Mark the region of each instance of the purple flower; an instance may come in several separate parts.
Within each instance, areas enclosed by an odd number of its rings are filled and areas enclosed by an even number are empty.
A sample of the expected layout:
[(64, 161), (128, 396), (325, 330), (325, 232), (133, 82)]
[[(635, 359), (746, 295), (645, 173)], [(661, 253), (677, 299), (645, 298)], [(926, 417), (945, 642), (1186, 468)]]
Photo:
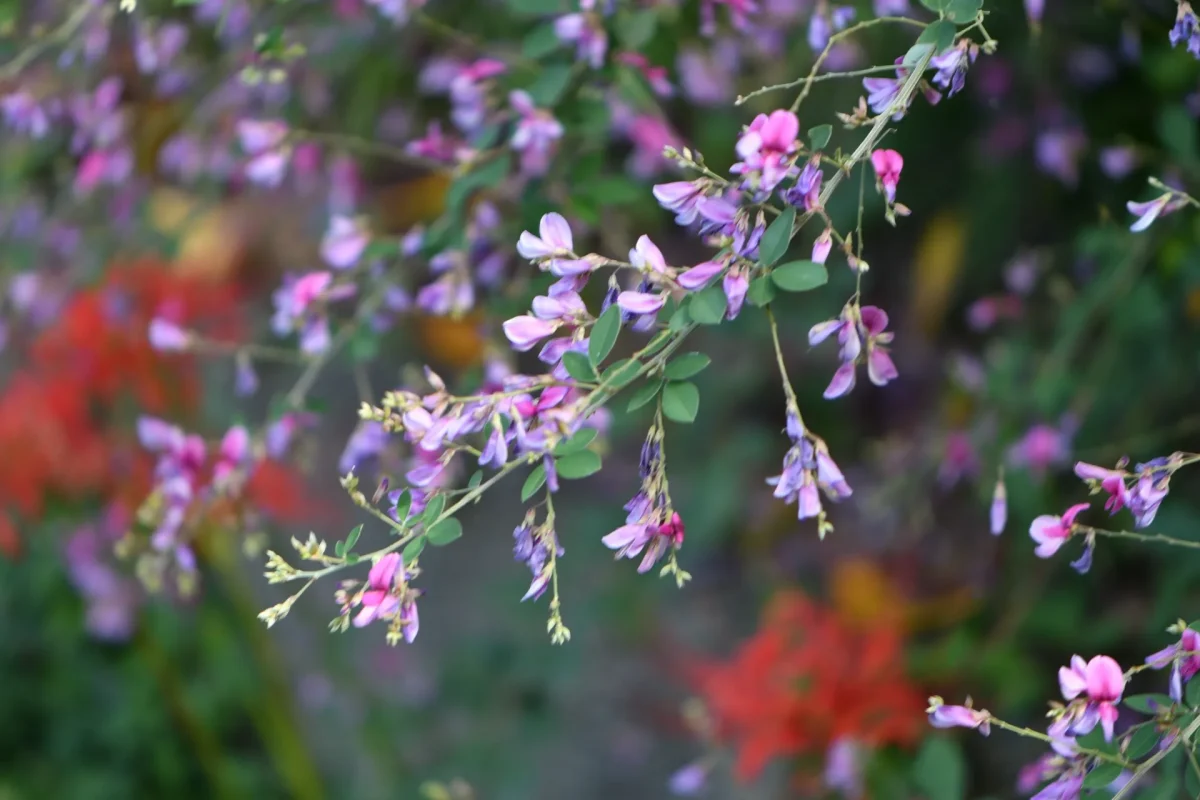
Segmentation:
[(642, 235), (638, 239), (634, 248), (629, 251), (630, 262), (635, 268), (644, 273), (652, 273), (660, 275), (665, 275), (669, 273), (669, 269), (659, 248), (652, 242), (648, 236)]
[(1185, 206), (1187, 202), (1185, 198), (1176, 196), (1173, 192), (1168, 192), (1151, 201), (1141, 202), (1126, 202), (1127, 209), (1139, 218), (1130, 227), (1130, 231), (1137, 232), (1145, 231), (1157, 218), (1174, 212)]
[(899, 376), (885, 346), (893, 340), (893, 334), (886, 331), (888, 316), (883, 310), (873, 306), (856, 307), (848, 303), (839, 318), (815, 325), (809, 332), (809, 344), (815, 346), (837, 332), (840, 345), (840, 356), (842, 363), (824, 393), (825, 399), (832, 399), (845, 395), (854, 388), (856, 365), (862, 349), (862, 343), (866, 342), (868, 373), (870, 379), (876, 386), (882, 386)]
[(976, 729), (984, 736), (988, 736), (990, 732), (990, 713), (985, 710), (977, 710), (971, 707), (970, 698), (965, 706), (953, 705), (945, 705), (941, 697), (934, 696), (929, 699), (929, 705), (927, 709), (930, 725), (939, 728), (962, 727)]
[(1190, 628), (1185, 628), (1179, 642), (1153, 654), (1145, 659), (1145, 663), (1155, 670), (1171, 665), (1172, 669), (1170, 684), (1170, 697), (1177, 702), (1183, 702), (1183, 686), (1200, 672), (1200, 634)]
[(841, 736), (831, 744), (826, 754), (824, 774), (824, 782), (825, 786), (847, 798), (856, 798), (862, 796), (863, 782), (864, 750), (860, 743), (848, 736)]
[(346, 269), (354, 265), (362, 255), (370, 240), (369, 233), (361, 221), (345, 216), (339, 215), (333, 217), (321, 244), (321, 255), (327, 264), (337, 269)]
[(1030, 799), (1032, 800), (1080, 800), (1085, 775), (1071, 772), (1062, 774), (1058, 779), (1045, 787)]
[(576, 44), (576, 58), (588, 64), (594, 69), (599, 69), (603, 66), (608, 46), (607, 34), (601, 21), (594, 14), (577, 12), (559, 17), (554, 24), (555, 33), (561, 42)]
[(811, 258), (814, 262), (822, 264), (826, 263), (827, 258), (831, 251), (832, 247), (832, 229), (827, 227), (814, 241)]
[(491, 84), (490, 79), (504, 73), (507, 69), (505, 64), (495, 59), (483, 58), (459, 68), (457, 74), (451, 79), (448, 87), (452, 106), (451, 117), (455, 125), (466, 134), (471, 134), (480, 128), (484, 123), (488, 109), (487, 94)]
[(745, 176), (742, 186), (769, 193), (786, 177), (792, 166), (792, 154), (798, 150), (799, 121), (794, 113), (784, 110), (775, 110), (769, 115), (759, 114), (739, 138), (736, 148), (741, 160), (730, 168), (731, 173)]
[(784, 194), (784, 199), (790, 204), (806, 211), (811, 211), (819, 205), (819, 197), (823, 180), (823, 174), (820, 168), (820, 156), (814, 156), (807, 161), (797, 178), (795, 185)]
[(1129, 495), (1129, 508), (1135, 519), (1135, 527), (1141, 529), (1149, 526), (1153, 521), (1162, 502), (1168, 494), (1171, 471), (1167, 458), (1153, 460), (1145, 464), (1137, 464), (1135, 468), (1139, 476)]
[(1083, 511), (1089, 508), (1089, 503), (1072, 505), (1061, 517), (1052, 515), (1043, 515), (1034, 519), (1030, 527), (1030, 535), (1033, 540), (1038, 543), (1035, 553), (1039, 558), (1048, 558), (1054, 555), (1072, 534), (1076, 516)]
[(677, 770), (669, 779), (668, 786), (671, 793), (676, 796), (687, 797), (695, 796), (705, 788), (708, 775), (708, 768), (706, 764), (698, 761), (684, 766)]
[(245, 167), (245, 175), (253, 183), (269, 187), (277, 186), (283, 180), (291, 155), (291, 148), (286, 144), (289, 131), (285, 123), (279, 121), (246, 119), (238, 122), (237, 131), (242, 148), (250, 158)]
[(727, 267), (726, 263), (722, 261), (707, 261), (690, 268), (679, 275), (676, 282), (687, 291), (698, 291), (706, 286)]
[(978, 56), (978, 46), (966, 38), (959, 40), (955, 46), (942, 54), (931, 58), (929, 65), (937, 70), (932, 82), (947, 92), (947, 96), (952, 97), (964, 88), (967, 72)]
[(1195, 13), (1188, 2), (1178, 2), (1176, 21), (1169, 34), (1169, 39), (1172, 47), (1175, 47), (1186, 40), (1186, 46), (1189, 53), (1200, 59), (1200, 28)]
[(666, 295), (635, 291), (624, 291), (619, 294), (617, 301), (618, 306), (625, 312), (638, 316), (657, 313), (666, 303)]
[(148, 333), (149, 342), (154, 349), (160, 352), (182, 352), (188, 350), (191, 344), (191, 334), (183, 328), (172, 322), (160, 317), (156, 317), (150, 321)]
[(561, 257), (574, 258), (572, 233), (566, 220), (559, 213), (551, 212), (542, 217), (539, 224), (540, 238), (527, 231), (523, 231), (517, 243), (517, 251), (522, 257), (535, 262)]
[(338, 470), (343, 475), (349, 472), (362, 469), (370, 462), (377, 458), (387, 445), (389, 435), (380, 423), (372, 421), (366, 421), (359, 424), (349, 438), (339, 459)]
[(1125, 684), (1125, 676), (1116, 661), (1107, 656), (1097, 656), (1086, 662), (1077, 655), (1072, 657), (1070, 667), (1061, 667), (1059, 671), (1060, 688), (1065, 699), (1071, 702), (1081, 695), (1087, 695), (1087, 708), (1084, 717), (1071, 728), (1074, 733), (1080, 735), (1085, 734), (1093, 728), (1098, 720), (1104, 730), (1106, 741), (1112, 741), (1114, 723), (1118, 715), (1117, 705), (1120, 701)]
[(736, 319), (743, 305), (749, 286), (749, 279), (745, 270), (740, 267), (734, 267), (725, 274), (723, 281), (723, 290), (727, 299), (726, 319), (731, 320)]
[(680, 225), (688, 225), (695, 221), (699, 213), (698, 204), (704, 197), (704, 185), (697, 181), (678, 181), (669, 183), (655, 185), (652, 190), (655, 198), (661, 206), (676, 213), (676, 223)]
[(1051, 467), (1063, 463), (1069, 458), (1071, 432), (1074, 425), (1069, 420), (1058, 429), (1049, 425), (1039, 424), (1032, 426), (1021, 439), (1010, 449), (1009, 458), (1013, 464), (1027, 467), (1039, 475)]
[(990, 512), (990, 530), (993, 535), (998, 535), (1002, 533), (1005, 527), (1007, 518), (1007, 502), (1006, 489), (1003, 477), (996, 482)]
[(524, 352), (529, 350), (541, 340), (555, 332), (559, 326), (557, 322), (540, 319), (534, 316), (524, 315), (505, 321), (502, 326), (505, 334), (516, 350)]
[(828, 6), (822, 3), (814, 12), (811, 17), (807, 33), (807, 42), (814, 51), (822, 51), (827, 45), (832, 34), (845, 28), (853, 19), (855, 15), (854, 9), (848, 6)]
[(509, 94), (510, 107), (520, 116), (509, 145), (521, 155), (521, 168), (526, 175), (537, 176), (545, 174), (558, 141), (563, 136), (563, 127), (549, 111), (536, 108), (529, 94), (521, 90), (515, 90)]

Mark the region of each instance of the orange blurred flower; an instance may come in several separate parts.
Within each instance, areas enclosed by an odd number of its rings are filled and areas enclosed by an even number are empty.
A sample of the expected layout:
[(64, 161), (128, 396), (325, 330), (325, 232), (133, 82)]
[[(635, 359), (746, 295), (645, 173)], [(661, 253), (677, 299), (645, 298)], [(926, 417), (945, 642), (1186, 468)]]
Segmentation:
[(693, 668), (693, 679), (716, 724), (717, 736), (737, 750), (735, 772), (743, 781), (755, 778), (772, 757), (824, 757), (832, 743), (847, 738), (870, 747), (913, 744), (924, 730), (923, 697), (903, 673), (902, 637), (897, 626), (885, 624), (866, 629), (848, 626), (837, 612), (819, 606), (796, 590), (778, 594), (768, 605), (758, 632), (742, 645), (730, 661), (703, 663)]

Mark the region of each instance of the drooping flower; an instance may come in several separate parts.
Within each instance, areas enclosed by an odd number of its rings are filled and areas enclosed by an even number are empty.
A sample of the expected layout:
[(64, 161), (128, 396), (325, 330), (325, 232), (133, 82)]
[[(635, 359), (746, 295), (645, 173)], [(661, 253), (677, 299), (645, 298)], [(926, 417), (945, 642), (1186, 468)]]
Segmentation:
[(1002, 533), (1005, 527), (1007, 518), (1007, 495), (1003, 475), (996, 482), (990, 512), (990, 530), (993, 535), (998, 535)]
[(1169, 691), (1171, 698), (1177, 702), (1183, 702), (1183, 688), (1200, 670), (1200, 633), (1186, 626), (1179, 641), (1153, 654), (1145, 659), (1145, 663), (1155, 670), (1168, 666), (1172, 667)]
[(595, 13), (585, 12), (576, 12), (559, 17), (554, 23), (555, 34), (561, 42), (576, 45), (576, 58), (594, 69), (599, 69), (603, 66), (608, 47), (608, 36), (602, 21)]
[(929, 698), (929, 706), (926, 711), (931, 725), (938, 728), (963, 727), (977, 730), (984, 736), (990, 735), (990, 713), (985, 710), (974, 709), (969, 698), (966, 705), (945, 705), (941, 697), (935, 696)]
[(1072, 732), (1078, 735), (1086, 734), (1099, 722), (1104, 730), (1106, 741), (1112, 741), (1113, 727), (1118, 715), (1117, 705), (1120, 701), (1125, 685), (1125, 676), (1116, 661), (1107, 656), (1096, 656), (1087, 662), (1077, 655), (1072, 657), (1070, 667), (1060, 667), (1059, 674), (1060, 687), (1065, 700), (1072, 701), (1081, 695), (1087, 696), (1086, 710), (1071, 727)]
[(1143, 202), (1128, 201), (1126, 205), (1128, 210), (1139, 218), (1130, 227), (1130, 231), (1137, 232), (1145, 231), (1157, 218), (1167, 215), (1184, 207), (1187, 203), (1186, 199), (1178, 196), (1172, 192), (1167, 192), (1152, 200)]
[(1048, 558), (1054, 555), (1072, 535), (1076, 516), (1091, 506), (1085, 503), (1075, 505), (1069, 508), (1061, 517), (1052, 515), (1042, 515), (1034, 519), (1030, 527), (1030, 535), (1033, 540), (1038, 543), (1035, 553), (1039, 558)]
[(1092, 486), (1093, 491), (1102, 490), (1110, 495), (1105, 502), (1105, 509), (1114, 515), (1123, 508), (1129, 505), (1130, 495), (1126, 483), (1126, 473), (1122, 470), (1112, 470), (1081, 462), (1077, 462), (1074, 468), (1075, 474)]
[(958, 40), (955, 46), (930, 60), (930, 66), (937, 70), (932, 82), (946, 91), (949, 98), (953, 96), (964, 88), (967, 72), (978, 56), (979, 46), (968, 38), (964, 37)]
[(881, 188), (889, 205), (894, 204), (896, 190), (904, 162), (903, 158), (896, 150), (880, 149), (872, 152), (871, 161), (877, 176), (877, 183)]
[(364, 627), (377, 619), (390, 617), (398, 611), (400, 606), (400, 597), (397, 591), (396, 577), (401, 572), (403, 565), (400, 553), (388, 553), (372, 565), (368, 576), (367, 587), (362, 596), (361, 609), (353, 621), (354, 627)]
[(899, 375), (886, 347), (893, 339), (893, 334), (886, 331), (888, 316), (883, 310), (873, 306), (858, 307), (847, 303), (838, 319), (819, 323), (811, 328), (808, 337), (810, 345), (818, 345), (836, 332), (839, 341), (841, 365), (834, 375), (824, 394), (826, 399), (833, 399), (849, 393), (855, 385), (857, 364), (865, 341), (869, 379), (877, 386), (884, 386)]
[(1200, 59), (1200, 24), (1190, 4), (1181, 0), (1177, 5), (1177, 14), (1175, 23), (1169, 34), (1169, 40), (1173, 48), (1186, 41), (1186, 51)]

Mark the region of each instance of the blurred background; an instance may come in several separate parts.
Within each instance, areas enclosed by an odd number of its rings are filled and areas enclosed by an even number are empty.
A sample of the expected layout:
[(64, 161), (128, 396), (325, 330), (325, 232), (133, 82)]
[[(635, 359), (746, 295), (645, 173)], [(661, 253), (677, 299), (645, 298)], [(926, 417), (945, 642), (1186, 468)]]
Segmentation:
[[(414, 644), (389, 648), (375, 630), (328, 634), (332, 586), (307, 592), (288, 618), (268, 631), (255, 615), (285, 596), (260, 577), (263, 553), (311, 530), (334, 539), (361, 520), (337, 484), (338, 461), (355, 426), (356, 386), (391, 387), (428, 362), (451, 383), (479, 368), (501, 321), (533, 296), (527, 274), (463, 320), (410, 314), (326, 369), (309, 394), (323, 417), (292, 459), (258, 473), (251, 494), (262, 525), (242, 531), (215, 523), (199, 543), (199, 592), (146, 594), (131, 564), (111, 552), (149, 483), (132, 431), (138, 413), (155, 413), (217, 438), (231, 419), (262, 421), (296, 378), (294, 366), (261, 368), (257, 394), (238, 399), (234, 363), (155, 354), (143, 332), (163, 303), (184, 295), (189, 317), (224, 335), (270, 341), (271, 294), (286, 270), (314, 268), (327, 217), (326, 194), (298, 179), (275, 191), (229, 186), (208, 154), (194, 171), (194, 148), (231, 136), (229, 111), (217, 99), (246, 65), (288, 72), (271, 103), (324, 144), (320, 170), (352, 158), (373, 231), (396, 236), (443, 213), (451, 178), (386, 157), (448, 112), (444, 96), (427, 90), (432, 58), (469, 59), (481, 40), (527, 61), (550, 52), (534, 37), (557, 8), (436, 0), (399, 32), (367, 3), (142, 3), (134, 19), (178, 22), (189, 35), (183, 92), (138, 69), (139, 22), (119, 21), (91, 66), (38, 60), (24, 78), (0, 71), (0, 95), (36, 88), (42, 98), (95, 85), (98, 73), (125, 76), (119, 104), (131, 119), (132, 171), (105, 192), (84, 196), (69, 187), (76, 164), (61, 140), (11, 133), (0, 135), (0, 278), (7, 335), (0, 373), (0, 798), (661, 798), (685, 792), (716, 798), (850, 797), (943, 799), (1016, 797), (1018, 770), (1043, 752), (1037, 741), (927, 729), (925, 697), (973, 698), (1004, 718), (1038, 728), (1069, 656), (1108, 653), (1127, 666), (1167, 644), (1164, 627), (1197, 609), (1200, 558), (1102, 540), (1089, 575), (1033, 557), (1028, 521), (1087, 499), (1070, 466), (1079, 459), (1105, 465), (1200, 449), (1200, 219), (1186, 210), (1135, 236), (1124, 202), (1151, 198), (1150, 175), (1186, 189), (1200, 179), (1200, 65), (1168, 42), (1173, 2), (1050, 2), (1039, 27), (1016, 1), (984, 4), (999, 53), (978, 58), (961, 93), (932, 107), (920, 99), (886, 142), (906, 158), (898, 198), (914, 211), (893, 230), (867, 185), (864, 300), (890, 312), (900, 380), (832, 402), (821, 399), (837, 356), (806, 344), (810, 325), (837, 315), (855, 280), (835, 253), (829, 287), (777, 302), (786, 358), (807, 423), (827, 440), (856, 493), (830, 513), (837, 532), (823, 541), (769, 493), (786, 448), (783, 401), (761, 313), (694, 335), (715, 365), (697, 377), (703, 399), (696, 425), (667, 427), (671, 488), (688, 530), (681, 563), (695, 578), (683, 591), (613, 560), (599, 539), (621, 523), (650, 409), (615, 416), (604, 472), (564, 486), (559, 515), (563, 612), (574, 636), (564, 648), (548, 644), (542, 606), (518, 603), (529, 575), (511, 556), (511, 531), (523, 514), (515, 492), (496, 491), (463, 515), (464, 539), (426, 555), (421, 634)], [(673, 264), (695, 264), (708, 255), (649, 195), (651, 182), (675, 179), (661, 145), (689, 144), (724, 174), (742, 125), (794, 98), (785, 90), (733, 107), (737, 94), (807, 73), (814, 56), (804, 37), (808, 0), (769, 0), (773, 33), (700, 35), (696, 3), (648, 4), (618, 15), (618, 40), (668, 71), (675, 97), (651, 100), (662, 116), (634, 113), (648, 93), (629, 68), (609, 66), (614, 92), (586, 99), (606, 113), (599, 146), (567, 161), (562, 197), (536, 187), (499, 199), (511, 243), (550, 209), (577, 221), (576, 242), (617, 257), (648, 232)], [(879, 25), (834, 51), (837, 70), (889, 63), (911, 45), (911, 31)], [(1181, 472), (1153, 530), (1200, 540), (1196, 479)], [(820, 83), (800, 111), (802, 129), (834, 120), (865, 92), (854, 78)], [(0, 4), (11, 12), (1, 64), (23, 51), (22, 32), (71, 12), (59, 4)], [(988, 505), (1002, 469), (1011, 509), (1003, 536), (988, 533)], [(851, 226), (859, 202), (851, 185), (829, 207), (841, 226)], [(1184, 796), (1162, 780), (1140, 796)], [(295, 61), (263, 36), (306, 48)]]

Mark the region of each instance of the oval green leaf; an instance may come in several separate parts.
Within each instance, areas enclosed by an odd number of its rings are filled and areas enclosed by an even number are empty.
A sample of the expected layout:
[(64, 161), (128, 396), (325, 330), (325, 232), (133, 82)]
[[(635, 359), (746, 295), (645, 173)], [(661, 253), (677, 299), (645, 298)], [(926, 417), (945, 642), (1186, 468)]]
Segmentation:
[(462, 536), (462, 525), (456, 518), (450, 517), (439, 522), (428, 530), (425, 537), (429, 543), (435, 546), (443, 546), (456, 540)]
[(785, 263), (775, 268), (770, 275), (771, 279), (777, 287), (785, 291), (794, 292), (808, 291), (817, 288), (826, 284), (828, 280), (828, 271), (824, 265), (810, 260), (802, 260)]
[(765, 266), (770, 266), (780, 260), (786, 252), (791, 241), (796, 214), (796, 208), (789, 206), (766, 228), (759, 245), (759, 262)]
[(598, 365), (608, 356), (616, 342), (620, 328), (621, 318), (619, 308), (614, 304), (604, 311), (593, 326), (588, 344), (588, 356), (593, 367)]
[(663, 390), (662, 403), (663, 414), (673, 421), (683, 423), (692, 423), (697, 416), (700, 398), (698, 389), (693, 383), (682, 381), (668, 382)]

